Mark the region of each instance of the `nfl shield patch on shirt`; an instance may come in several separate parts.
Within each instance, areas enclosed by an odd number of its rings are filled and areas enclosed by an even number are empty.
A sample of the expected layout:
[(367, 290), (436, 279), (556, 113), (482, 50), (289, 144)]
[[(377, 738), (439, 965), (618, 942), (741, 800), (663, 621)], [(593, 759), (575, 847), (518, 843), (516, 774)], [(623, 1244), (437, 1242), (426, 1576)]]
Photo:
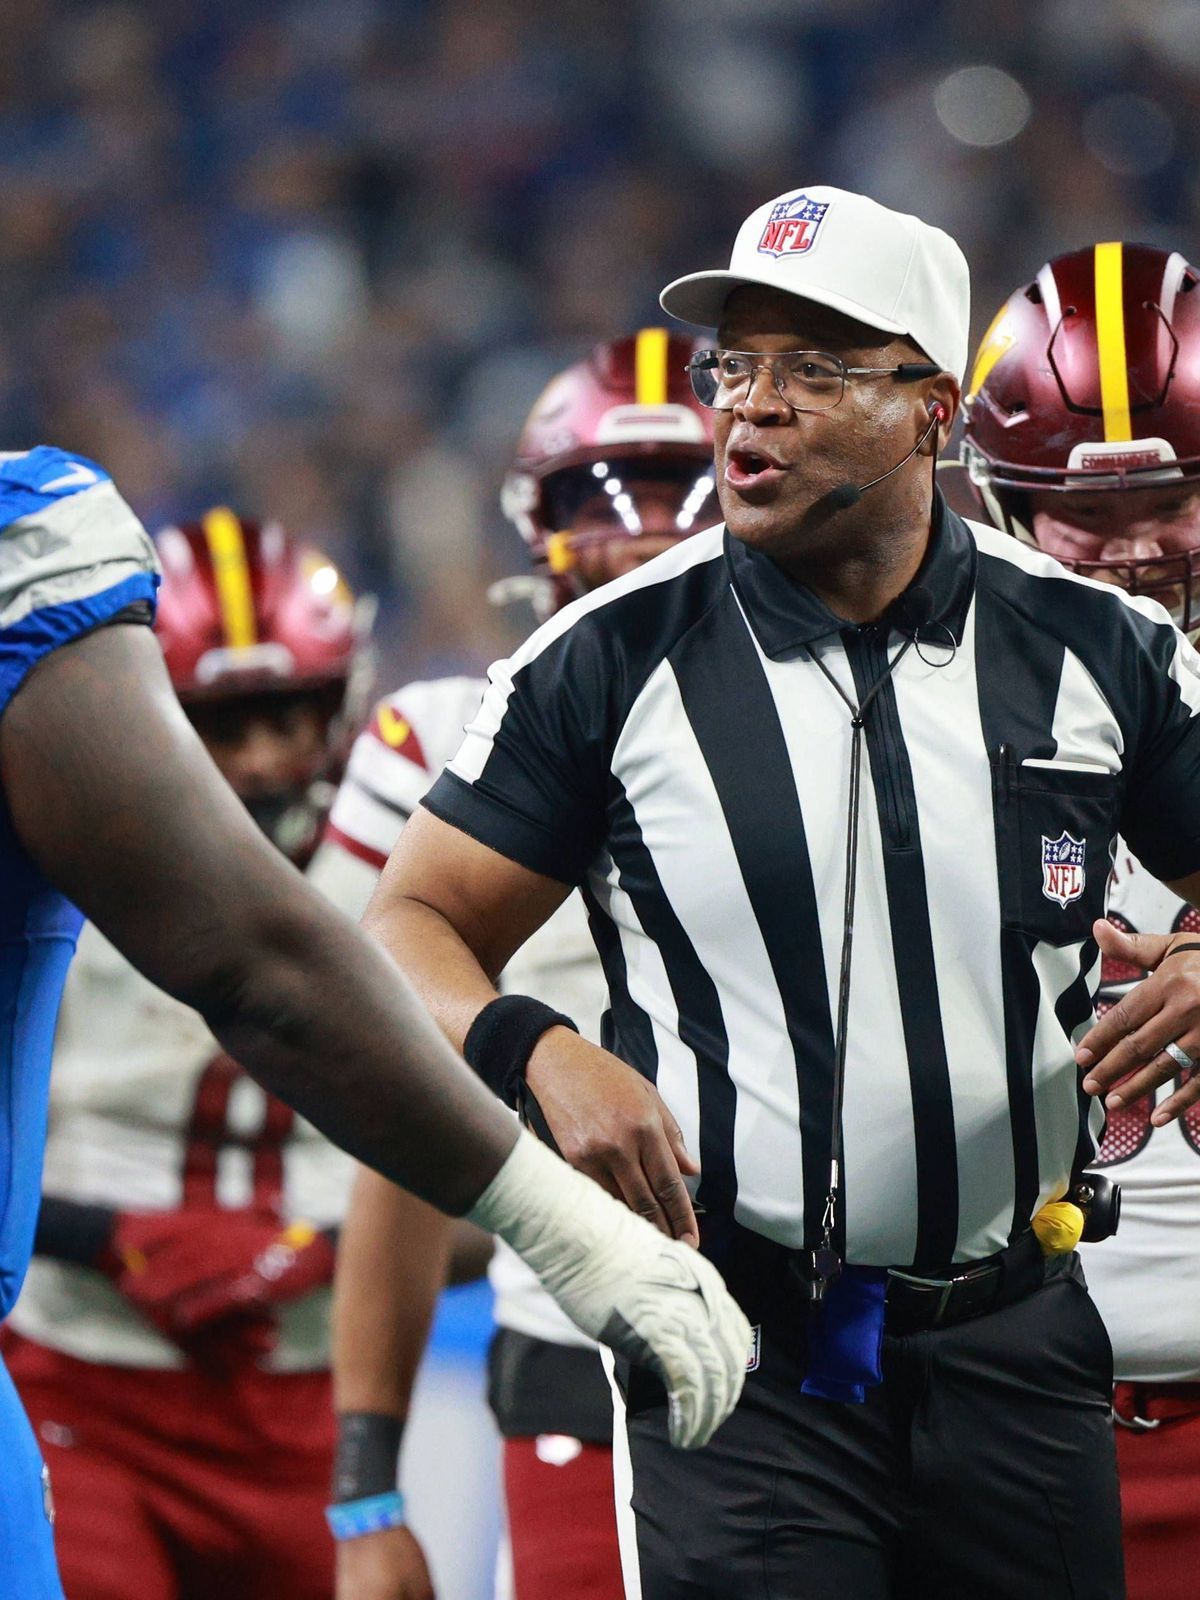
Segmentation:
[(1042, 892), (1046, 898), (1056, 902), (1063, 908), (1081, 896), (1085, 886), (1085, 870), (1086, 844), (1064, 831), (1055, 840), (1041, 836), (1043, 881)]
[(752, 1330), (752, 1344), (745, 1368), (748, 1373), (755, 1371), (759, 1368), (761, 1352), (761, 1325), (753, 1325)]

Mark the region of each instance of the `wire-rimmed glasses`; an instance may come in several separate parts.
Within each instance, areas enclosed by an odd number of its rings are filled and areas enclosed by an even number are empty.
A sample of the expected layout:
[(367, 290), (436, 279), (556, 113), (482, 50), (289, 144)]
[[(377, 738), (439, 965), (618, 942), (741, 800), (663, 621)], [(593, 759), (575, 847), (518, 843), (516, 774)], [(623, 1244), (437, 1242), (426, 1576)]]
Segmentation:
[(699, 350), (686, 365), (696, 400), (712, 410), (730, 410), (744, 401), (759, 369), (768, 369), (779, 394), (792, 409), (800, 411), (826, 411), (841, 403), (847, 378), (862, 376), (891, 376), (900, 382), (935, 376), (943, 369), (931, 362), (913, 362), (884, 367), (849, 367), (837, 356), (821, 351), (790, 351), (773, 354), (721, 349)]

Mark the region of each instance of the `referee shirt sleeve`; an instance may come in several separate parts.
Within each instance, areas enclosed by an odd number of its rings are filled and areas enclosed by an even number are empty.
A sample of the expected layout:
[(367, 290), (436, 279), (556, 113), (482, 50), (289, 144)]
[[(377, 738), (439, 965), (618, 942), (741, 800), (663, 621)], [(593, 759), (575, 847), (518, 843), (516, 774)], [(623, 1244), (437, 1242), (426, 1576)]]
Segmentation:
[(513, 657), (492, 667), (480, 710), (466, 730), (462, 747), (422, 802), (435, 815), (530, 870), (574, 886), (580, 882), (605, 840), (614, 685), (618, 680), (593, 617), (585, 615), (564, 631), (559, 625), (568, 612), (544, 625)]
[(1144, 672), (1140, 716), (1132, 762), (1127, 764), (1121, 832), (1139, 860), (1155, 876), (1164, 881), (1178, 880), (1200, 870), (1200, 653), (1172, 626), (1162, 625), (1143, 636), (1147, 645), (1142, 657)]

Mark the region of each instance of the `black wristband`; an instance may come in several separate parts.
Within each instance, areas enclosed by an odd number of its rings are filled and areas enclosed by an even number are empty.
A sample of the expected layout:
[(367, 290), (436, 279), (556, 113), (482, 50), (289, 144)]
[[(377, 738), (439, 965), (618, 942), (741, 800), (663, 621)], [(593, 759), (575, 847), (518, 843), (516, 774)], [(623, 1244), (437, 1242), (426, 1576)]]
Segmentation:
[(88, 1267), (97, 1266), (112, 1237), (118, 1213), (109, 1208), (51, 1196), (42, 1196), (34, 1240), (34, 1254)]
[(464, 1041), (463, 1054), (467, 1062), (494, 1093), (513, 1109), (517, 1108), (526, 1067), (537, 1041), (553, 1026), (565, 1026), (578, 1034), (577, 1025), (568, 1017), (533, 997), (521, 995), (504, 995), (489, 1003), (477, 1015)]
[(337, 1418), (338, 1434), (335, 1455), (331, 1498), (335, 1505), (393, 1491), (396, 1487), (403, 1422), (390, 1414), (367, 1412), (340, 1413)]

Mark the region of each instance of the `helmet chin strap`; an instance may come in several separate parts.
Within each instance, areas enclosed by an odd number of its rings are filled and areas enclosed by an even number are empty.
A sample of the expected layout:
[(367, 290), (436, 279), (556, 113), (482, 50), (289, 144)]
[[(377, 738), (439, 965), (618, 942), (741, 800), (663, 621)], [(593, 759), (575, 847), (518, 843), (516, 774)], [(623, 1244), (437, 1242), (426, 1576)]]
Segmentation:
[[(530, 603), (539, 621), (545, 621), (562, 601), (553, 579), (564, 577), (577, 568), (577, 557), (573, 546), (574, 530), (568, 528), (551, 533), (545, 541), (546, 565), (551, 576), (535, 573), (512, 575), (493, 582), (486, 591), (487, 602), (492, 606), (503, 607), (516, 603)], [(589, 547), (598, 547), (611, 542), (623, 542), (629, 535), (607, 534), (603, 536), (585, 535)]]
[(572, 529), (568, 528), (552, 532), (545, 541), (546, 559), (551, 572), (556, 575), (561, 575), (571, 570), (576, 564), (576, 558), (572, 543), (574, 535)]

